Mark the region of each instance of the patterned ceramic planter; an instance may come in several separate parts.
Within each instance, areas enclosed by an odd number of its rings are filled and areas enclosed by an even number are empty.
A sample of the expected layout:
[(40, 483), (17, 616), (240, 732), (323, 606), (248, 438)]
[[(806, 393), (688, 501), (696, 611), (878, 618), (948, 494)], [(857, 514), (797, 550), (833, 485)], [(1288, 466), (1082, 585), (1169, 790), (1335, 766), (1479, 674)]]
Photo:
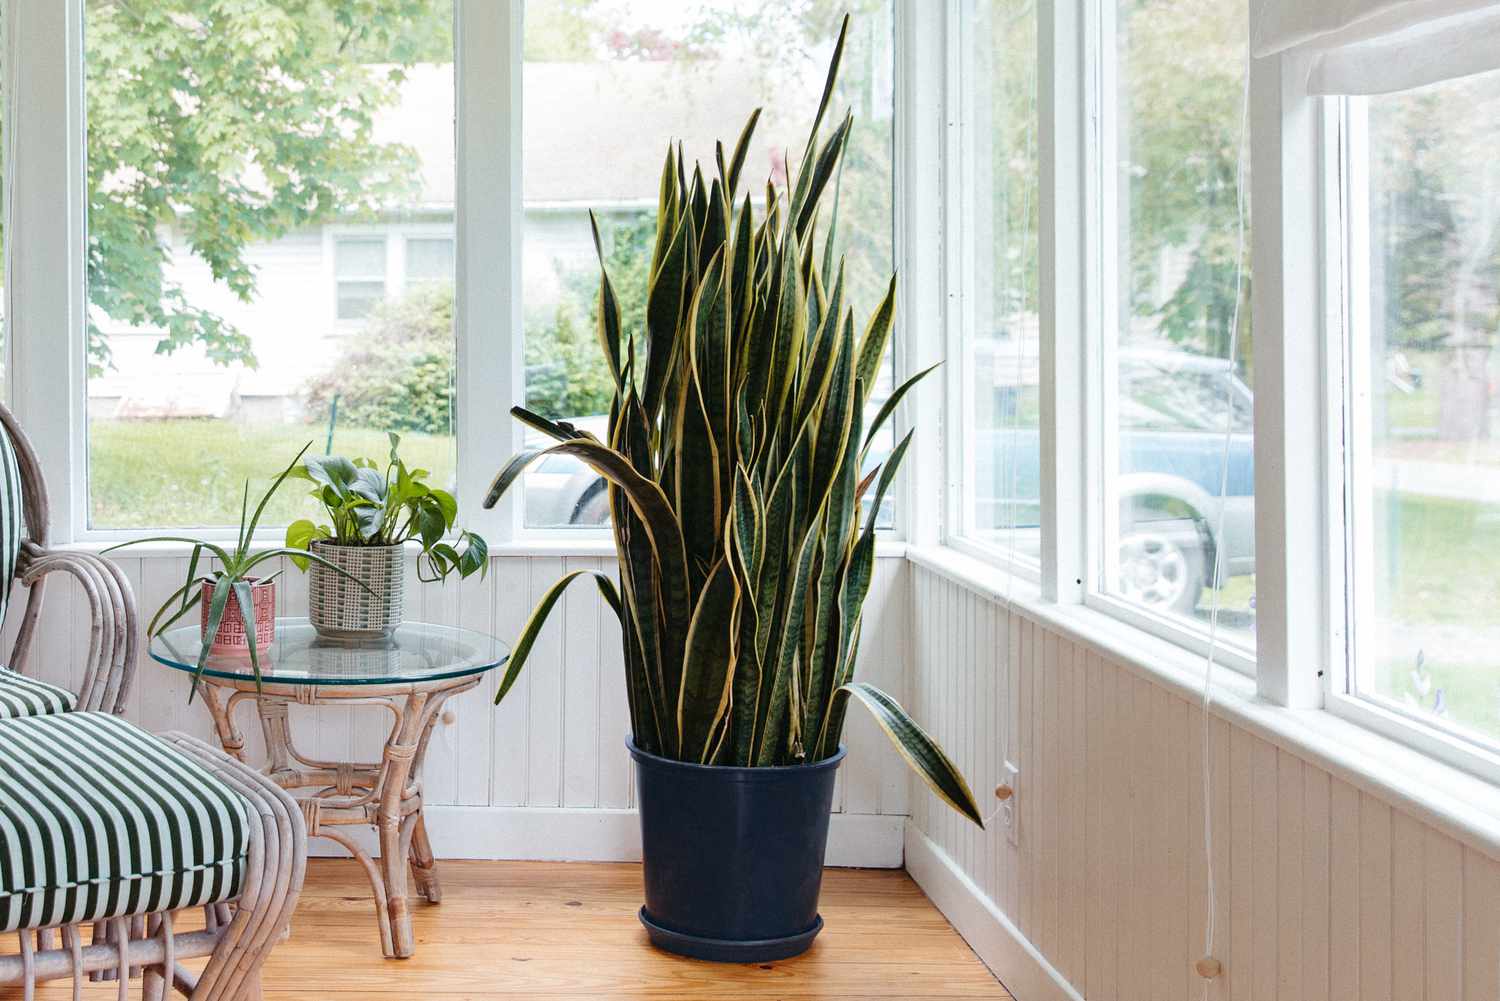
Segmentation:
[(390, 636), (402, 622), (405, 567), (403, 546), (345, 546), (323, 541), (314, 541), (312, 551), (366, 584), (369, 591), (344, 576), (314, 562), (309, 567), (309, 617), (318, 634), (339, 639), (370, 639)]
[[(254, 634), (258, 650), (264, 650), (274, 641), (275, 627), (275, 581), (258, 582), (251, 579), (251, 593), (254, 616)], [(211, 652), (220, 653), (249, 652), (247, 632), (238, 601), (232, 596), (226, 605), (211, 646)], [(213, 581), (203, 581), (201, 604), (201, 628), (206, 636), (214, 585)]]

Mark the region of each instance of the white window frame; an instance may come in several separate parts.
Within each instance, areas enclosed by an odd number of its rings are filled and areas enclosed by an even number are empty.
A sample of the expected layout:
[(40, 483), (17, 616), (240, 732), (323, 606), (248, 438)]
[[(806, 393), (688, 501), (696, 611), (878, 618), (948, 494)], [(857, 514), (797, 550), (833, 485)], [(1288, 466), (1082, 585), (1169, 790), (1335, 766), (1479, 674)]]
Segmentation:
[[(965, 511), (971, 500), (967, 458), (973, 447), (968, 417), (972, 413), (975, 391), (969, 354), (975, 332), (976, 301), (969, 288), (977, 251), (975, 229), (969, 222), (975, 217), (972, 136), (989, 129), (989, 123), (975, 120), (974, 88), (989, 81), (976, 81), (972, 61), (973, 36), (965, 27), (980, 0), (945, 0), (944, 9), (943, 100), (949, 112), (943, 116), (943, 165), (941, 202), (945, 220), (942, 256), (947, 304), (943, 322), (944, 355), (949, 361), (941, 374), (944, 393), (944, 429), (950, 429), (944, 456), (945, 481), (943, 517), (945, 545), (995, 564), (1021, 579), (1038, 585), (1042, 575), (1041, 553), (1036, 560), (1015, 552), (1007, 544), (980, 539), (971, 534)], [(1042, 179), (1037, 177), (1037, 199), (1042, 199)]]
[[(1213, 643), (1203, 627), (1147, 609), (1108, 591), (1105, 582), (1115, 579), (1116, 553), (1112, 543), (1119, 539), (1119, 478), (1106, 469), (1106, 457), (1118, 455), (1118, 404), (1119, 382), (1118, 342), (1119, 262), (1115, 257), (1122, 216), (1117, 182), (1119, 157), (1118, 118), (1114, 112), (1119, 81), (1115, 28), (1118, 5), (1112, 0), (1089, 0), (1082, 54), (1091, 88), (1085, 107), (1089, 118), (1082, 161), (1086, 164), (1089, 212), (1081, 222), (1087, 293), (1073, 295), (1086, 305), (1086, 314), (1077, 321), (1077, 329), (1085, 330), (1085, 341), (1077, 350), (1077, 363), (1085, 381), (1073, 453), (1083, 457), (1079, 503), (1085, 513), (1085, 550), (1074, 558), (1074, 587), (1079, 588), (1083, 605), (1206, 657), (1213, 650), (1215, 663), (1255, 677), (1258, 651), (1244, 646), (1222, 630)], [(1257, 511), (1259, 503), (1262, 450), (1257, 446)], [(1257, 346), (1264, 334), (1257, 315)], [(1257, 571), (1262, 547), (1257, 541)]]
[[(6, 300), (9, 401), (35, 442), (48, 479), (52, 538), (61, 543), (104, 544), (137, 538), (152, 531), (92, 529), (88, 526), (86, 361), (82, 333), (86, 308), (84, 253), (87, 241), (85, 114), (83, 60), (84, 0), (12, 0), (4, 6), (6, 131), (7, 267)], [(522, 125), (523, 3), (518, 0), (455, 0), (455, 289), (457, 492), (464, 523), (497, 546), (598, 550), (609, 538), (604, 530), (526, 528), (516, 491), (487, 512), (480, 506), (495, 473), (524, 440), (508, 410), (524, 399), (521, 260), (524, 222), (521, 162)], [(906, 38), (927, 29), (929, 20), (918, 7), (896, 0), (896, 158), (894, 222), (900, 236), (917, 186), (907, 175), (908, 114), (922, 98), (908, 71)], [(402, 232), (419, 226), (392, 224), (378, 228), (387, 234), (387, 291), (404, 282)], [(895, 321), (896, 379), (915, 369), (924, 352), (908, 352), (904, 330), (915, 309), (908, 305)], [(896, 530), (882, 533), (882, 541), (898, 543), (918, 516), (910, 504), (900, 506)], [(908, 424), (914, 401), (899, 408), (893, 422), (898, 437)], [(231, 528), (194, 529), (207, 539), (231, 539)], [(324, 235), (367, 233), (368, 227), (335, 225)], [(336, 283), (330, 259), (327, 286), (336, 313)], [(916, 262), (908, 247), (902, 251), (902, 266)], [(908, 498), (916, 477), (904, 476)], [(333, 327), (346, 329), (356, 321), (335, 321)], [(59, 420), (58, 400), (67, 402)]]
[(1368, 309), (1370, 298), (1368, 263), (1370, 256), (1368, 174), (1360, 168), (1368, 163), (1368, 103), (1364, 98), (1328, 98), (1326, 104), (1325, 146), (1338, 152), (1325, 172), (1331, 193), (1326, 223), (1329, 261), (1338, 265), (1334, 276), (1342, 322), (1331, 326), (1330, 350), (1334, 371), (1327, 388), (1330, 407), (1337, 408), (1346, 431), (1344, 453), (1334, 454), (1335, 496), (1342, 517), (1329, 522), (1336, 527), (1329, 541), (1343, 556), (1340, 574), (1348, 588), (1341, 594), (1346, 643), (1325, 679), (1326, 706), (1333, 714), (1413, 747), (1427, 755), (1494, 783), (1500, 783), (1500, 752), (1482, 742), (1359, 691), (1357, 676), (1370, 665), (1361, 661), (1357, 622), (1374, 620), (1374, 593), (1368, 574), (1358, 572), (1354, 562), (1357, 546), (1348, 544), (1372, 524), (1371, 489), (1362, 481), (1373, 463), (1373, 432), (1359, 399), (1370, 394), (1368, 345), (1360, 333), (1369, 330)]
[[(84, 344), (86, 215), (85, 206), (85, 106), (83, 90), (83, 0), (13, 0), (5, 6), (6, 181), (8, 224), (6, 308), (12, 408), (32, 437), (48, 479), (52, 537), (61, 543), (106, 543), (139, 537), (148, 531), (90, 529), (87, 522), (87, 388)], [(521, 441), (508, 407), (520, 398), (520, 301), (520, 103), (521, 4), (455, 0), (456, 188), (455, 224), (458, 494), (466, 526), (484, 535), (494, 546), (509, 543), (518, 535), (517, 506), (508, 499), (489, 512), (480, 506), (493, 474)], [(421, 236), (436, 227), (395, 225), (383, 228), (387, 242), (387, 290), (402, 283), (400, 238), (408, 231)], [(206, 538), (231, 538), (232, 528), (202, 530)], [(335, 232), (372, 232), (364, 227), (331, 227), (327, 239)], [(330, 295), (337, 295), (330, 266)]]

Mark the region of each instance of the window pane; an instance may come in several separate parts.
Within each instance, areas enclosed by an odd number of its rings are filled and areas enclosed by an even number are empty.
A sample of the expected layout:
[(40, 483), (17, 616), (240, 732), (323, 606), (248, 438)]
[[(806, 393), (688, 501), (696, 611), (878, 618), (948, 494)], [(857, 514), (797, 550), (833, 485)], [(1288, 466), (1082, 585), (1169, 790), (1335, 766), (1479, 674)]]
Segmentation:
[[(819, 98), (840, 18), (847, 7), (854, 14), (835, 109), (852, 108), (856, 121), (842, 182), (839, 227), (856, 313), (868, 314), (878, 305), (892, 271), (892, 17), (889, 0), (808, 0), (793, 7), (771, 0), (710, 0), (689, 5), (531, 0), (526, 4), (523, 145), (525, 207), (523, 281), (527, 405), (545, 415), (569, 420), (602, 436), (612, 387), (595, 333), (598, 268), (587, 215), (592, 208), (598, 218), (605, 255), (627, 330), (642, 328), (661, 167), (669, 140), (682, 141), (687, 158), (713, 165), (715, 139), (732, 146), (753, 108), (765, 106), (744, 171), (757, 193), (768, 177), (785, 187), (785, 150), (801, 151)], [(600, 527), (608, 518), (602, 484), (578, 462), (534, 467), (526, 476), (525, 522), (532, 527)], [(889, 391), (889, 372), (871, 398), (876, 407)]]
[(383, 282), (386, 271), (386, 244), (383, 238), (365, 239), (339, 239), (335, 248), (335, 275), (340, 279), (367, 279), (375, 276)]
[(963, 534), (1012, 559), (1035, 563), (1039, 552), (1039, 322), (1037, 298), (1038, 169), (1037, 148), (1037, 12), (1032, 0), (975, 0), (969, 47), (965, 118), (962, 134), (964, 191), (972, 203), (961, 215), (971, 228), (963, 236), (966, 266), (964, 321), (961, 523)]
[(1105, 254), (1113, 270), (1113, 299), (1106, 305), (1114, 333), (1105, 362), (1105, 404), (1100, 432), (1105, 444), (1105, 532), (1101, 590), (1173, 621), (1206, 630), (1217, 590), (1219, 637), (1246, 648), (1254, 645), (1254, 527), (1249, 236), (1239, 222), (1249, 214), (1238, 179), (1242, 137), (1247, 13), (1246, 0), (1119, 0), (1114, 12), (1116, 84), (1114, 211), (1119, 243)]
[(1368, 257), (1356, 264), (1350, 346), (1355, 380), (1364, 386), (1353, 407), (1355, 543), (1352, 550), (1357, 688), (1393, 706), (1500, 744), (1500, 520), (1500, 359), (1494, 350), (1500, 322), (1500, 181), (1492, 153), (1500, 133), (1500, 72), (1369, 100), (1367, 151), (1353, 166), (1368, 182)]
[(406, 241), (406, 279), (408, 283), (428, 281), (441, 281), (452, 282), (455, 271), (454, 243), (453, 239), (411, 238)]
[[(170, 0), (144, 5), (85, 0), (88, 216), (89, 524), (104, 529), (236, 524), (246, 478), (254, 494), (309, 441), (350, 457), (386, 455), (385, 431), (399, 431), (408, 463), (433, 470), (435, 483), (451, 485), (455, 463), (450, 414), (453, 355), (451, 280), (387, 296), (387, 231), (417, 221), (440, 234), (452, 231), (454, 189), (452, 128), (453, 96), (453, 0), (371, 0), (355, 18), (339, 4), (225, 4), (207, 0)], [(267, 511), (268, 527), (309, 512), (304, 489), (286, 488)]]

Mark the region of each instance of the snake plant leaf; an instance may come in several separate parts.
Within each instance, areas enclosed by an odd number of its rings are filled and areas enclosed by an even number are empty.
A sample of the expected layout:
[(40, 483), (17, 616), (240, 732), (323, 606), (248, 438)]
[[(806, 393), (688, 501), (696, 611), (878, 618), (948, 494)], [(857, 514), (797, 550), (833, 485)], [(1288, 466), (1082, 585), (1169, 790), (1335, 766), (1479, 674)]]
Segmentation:
[(597, 220), (594, 213), (590, 210), (589, 217), (593, 240), (601, 272), (601, 280), (598, 311), (597, 334), (612, 376), (617, 386), (623, 381), (621, 326), (618, 300), (608, 275)]
[(770, 677), (761, 683), (761, 732), (756, 743), (755, 764), (763, 766), (776, 764), (789, 745), (788, 724), (794, 720), (800, 725), (800, 709), (788, 695), (796, 673), (795, 665), (807, 602), (801, 599), (807, 592), (814, 557), (819, 549), (816, 532), (809, 532), (805, 538), (799, 540), (796, 568), (789, 592), (791, 599), (784, 603), (785, 624), (783, 629), (773, 630), (773, 638), (764, 660), (770, 671)]
[(824, 241), (824, 253), (822, 265), (822, 277), (825, 284), (831, 281), (834, 270), (838, 233), (838, 225), (842, 192), (842, 181), (847, 159), (847, 149), (852, 129), (845, 132), (843, 148), (840, 154), (837, 172), (835, 176), (832, 208), (829, 225), (829, 229)]
[(709, 573), (689, 627), (676, 713), (679, 746), (684, 760), (708, 763), (714, 744), (728, 712), (735, 668), (738, 641), (740, 588), (727, 558), (721, 558)]
[(843, 55), (849, 26), (849, 16), (847, 12), (843, 19), (826, 78), (823, 92), (809, 132), (809, 136), (799, 167), (790, 204), (790, 215), (793, 220), (800, 219), (804, 204), (808, 202), (811, 189), (814, 156), (817, 148), (817, 139), (824, 118), (830, 105)]
[(903, 382), (893, 391), (879, 410), (866, 431), (863, 452), (868, 454), (871, 443), (893, 413), (895, 409), (912, 388), (942, 364), (940, 361), (920, 371)]
[[(893, 275), (885, 296), (871, 319), (859, 344), (858, 377), (864, 380), (867, 392), (875, 384), (875, 377), (885, 356), (893, 324), (896, 306), (896, 279)], [(864, 405), (866, 399), (860, 399), (860, 406)]]
[(677, 200), (677, 177), (675, 155), (673, 145), (669, 142), (659, 186), (657, 224), (654, 246), (648, 276), (648, 284), (653, 283), (665, 257), (675, 232), (678, 213)]
[(512, 406), (511, 413), (518, 421), (536, 430), (557, 441), (569, 441), (579, 439), (596, 440), (592, 434), (565, 421), (554, 421), (520, 406)]
[(801, 212), (797, 220), (797, 231), (806, 244), (811, 244), (811, 237), (818, 208), (818, 202), (823, 192), (836, 173), (846, 147), (847, 139), (853, 127), (853, 117), (851, 112), (835, 130), (823, 147), (813, 166)]
[(513, 687), (526, 663), (540, 633), (557, 602), (572, 582), (582, 576), (591, 576), (605, 600), (618, 615), (621, 608), (621, 601), (613, 581), (607, 575), (598, 571), (579, 570), (566, 573), (546, 591), (528, 618), (511, 651), (502, 680), (494, 700), (498, 705)]
[(652, 279), (647, 299), (646, 328), (648, 332), (646, 368), (643, 386), (643, 404), (648, 417), (653, 425), (660, 414), (677, 348), (676, 344), (680, 320), (685, 308), (688, 243), (693, 240), (691, 220), (686, 215), (680, 220), (660, 266)]
[(865, 530), (866, 535), (873, 533), (884, 498), (902, 463), (915, 433), (915, 428), (906, 434), (881, 467), (879, 481), (871, 510), (871, 515)]
[(737, 141), (729, 164), (727, 180), (729, 197), (732, 201), (738, 189), (739, 178), (747, 158), (752, 138), (763, 110), (758, 107), (752, 112)]
[(842, 687), (841, 691), (856, 698), (870, 710), (878, 723), (907, 762), (939, 797), (982, 829), (983, 819), (973, 795), (960, 771), (936, 743), (906, 712), (897, 701), (876, 687), (864, 682), (853, 682)]

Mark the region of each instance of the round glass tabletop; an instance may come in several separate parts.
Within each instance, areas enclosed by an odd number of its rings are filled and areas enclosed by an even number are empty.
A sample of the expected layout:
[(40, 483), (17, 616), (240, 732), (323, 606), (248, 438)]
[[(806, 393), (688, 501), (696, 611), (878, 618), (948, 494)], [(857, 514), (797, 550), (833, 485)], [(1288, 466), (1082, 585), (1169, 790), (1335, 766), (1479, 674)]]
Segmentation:
[[(258, 651), (262, 680), (266, 684), (346, 686), (408, 684), (459, 678), (481, 673), (506, 662), (509, 647), (497, 638), (475, 631), (452, 626), (415, 622), (404, 622), (389, 639), (350, 641), (321, 637), (306, 618), (281, 618), (276, 621), (275, 639), (269, 648)], [(186, 672), (195, 672), (202, 645), (201, 628), (198, 624), (171, 629), (151, 639), (150, 656), (159, 663)], [(232, 681), (253, 681), (255, 675), (248, 653), (210, 653), (204, 675)]]

